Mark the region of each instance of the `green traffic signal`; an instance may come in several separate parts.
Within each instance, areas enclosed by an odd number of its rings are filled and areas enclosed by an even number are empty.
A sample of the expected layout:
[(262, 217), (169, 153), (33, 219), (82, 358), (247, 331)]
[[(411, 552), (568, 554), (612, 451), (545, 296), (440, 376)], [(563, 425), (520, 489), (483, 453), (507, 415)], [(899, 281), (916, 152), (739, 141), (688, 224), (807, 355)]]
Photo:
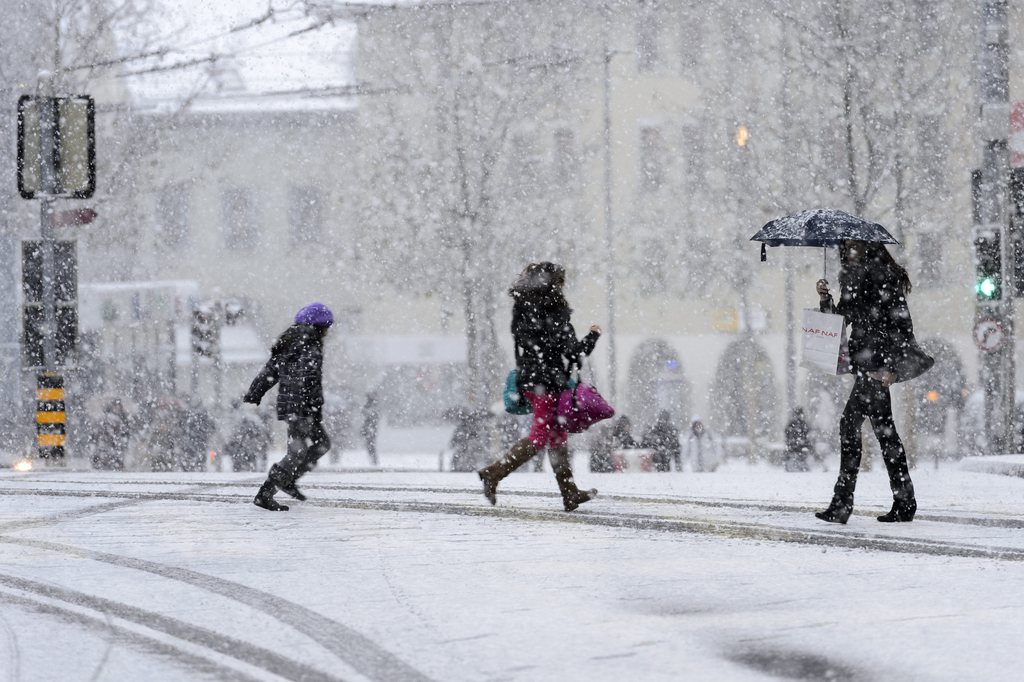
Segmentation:
[(993, 299), (999, 291), (999, 286), (994, 277), (986, 277), (976, 282), (976, 293), (980, 299)]

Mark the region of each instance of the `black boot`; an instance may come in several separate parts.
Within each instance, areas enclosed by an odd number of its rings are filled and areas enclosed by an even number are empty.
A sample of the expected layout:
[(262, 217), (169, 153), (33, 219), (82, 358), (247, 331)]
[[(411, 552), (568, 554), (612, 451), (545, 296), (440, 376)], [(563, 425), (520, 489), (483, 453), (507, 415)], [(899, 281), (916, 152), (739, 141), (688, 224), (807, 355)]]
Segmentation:
[(578, 508), (580, 505), (593, 499), (598, 495), (598, 490), (595, 488), (587, 490), (577, 490), (569, 497), (563, 497), (563, 504), (566, 512), (571, 512)]
[(288, 511), (290, 507), (280, 504), (273, 499), (273, 497), (277, 490), (276, 485), (268, 478), (263, 484), (254, 498), (254, 504), (259, 507), (272, 511)]
[(877, 520), (884, 523), (903, 522), (909, 522), (913, 521), (917, 508), (916, 501), (912, 499), (907, 501), (894, 500), (891, 510), (886, 514), (878, 516)]
[(901, 443), (897, 442), (896, 446), (886, 451), (884, 460), (886, 464), (894, 500), (891, 510), (886, 514), (877, 517), (878, 521), (883, 523), (906, 522), (912, 522), (917, 509), (914, 485), (910, 478), (906, 455)]
[(288, 475), (285, 469), (276, 464), (272, 466), (268, 476), (268, 480), (273, 482), (280, 490), (297, 500), (303, 501), (307, 499), (305, 495), (295, 486), (295, 478)]
[(485, 497), (492, 505), (496, 505), (496, 490), (499, 482), (517, 468), (537, 454), (537, 448), (527, 437), (514, 444), (506, 454), (490, 465), (477, 472), (483, 484), (483, 493)]
[(598, 493), (597, 489), (581, 490), (576, 486), (570, 464), (568, 448), (564, 446), (550, 451), (550, 461), (563, 501), (563, 505), (566, 512), (574, 511), (582, 504), (596, 497)]
[(846, 524), (852, 512), (854, 500), (854, 492), (858, 476), (859, 466), (842, 466), (839, 473), (834, 489), (834, 495), (828, 508), (824, 511), (815, 513), (815, 517), (828, 522)]
[(894, 492), (894, 500), (891, 510), (886, 514), (877, 517), (877, 521), (885, 523), (906, 522), (911, 522), (915, 515), (917, 507), (914, 491), (913, 484), (904, 484), (903, 488)]
[(814, 513), (816, 517), (827, 522), (835, 523), (846, 524), (853, 510), (853, 496), (844, 497), (837, 494), (833, 497), (829, 506), (826, 510)]

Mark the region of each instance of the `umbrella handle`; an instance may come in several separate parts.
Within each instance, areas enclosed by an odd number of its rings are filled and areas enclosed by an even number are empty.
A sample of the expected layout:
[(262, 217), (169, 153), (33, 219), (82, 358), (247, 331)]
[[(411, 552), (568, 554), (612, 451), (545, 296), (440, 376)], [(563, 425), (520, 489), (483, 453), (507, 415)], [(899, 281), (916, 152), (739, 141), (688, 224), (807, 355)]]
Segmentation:
[(827, 279), (827, 247), (823, 245), (823, 279)]

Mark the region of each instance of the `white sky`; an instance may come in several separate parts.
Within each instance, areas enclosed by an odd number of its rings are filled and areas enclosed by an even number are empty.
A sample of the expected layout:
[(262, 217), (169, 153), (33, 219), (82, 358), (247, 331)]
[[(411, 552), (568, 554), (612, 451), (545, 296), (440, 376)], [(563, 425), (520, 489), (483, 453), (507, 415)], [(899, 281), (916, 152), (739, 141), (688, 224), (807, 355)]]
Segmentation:
[[(335, 108), (352, 106), (349, 97), (309, 97), (301, 94), (352, 85), (353, 77), (350, 53), (356, 34), (354, 23), (336, 22), (302, 33), (305, 28), (318, 25), (317, 19), (306, 15), (298, 3), (275, 0), (273, 17), (252, 28), (240, 28), (267, 14), (269, 3), (250, 0), (218, 2), (186, 0), (181, 3), (167, 3), (153, 20), (163, 35), (180, 36), (170, 42), (184, 47), (159, 61), (135, 69), (178, 64), (217, 55), (228, 55), (212, 65), (203, 64), (177, 71), (164, 72), (128, 79), (134, 96), (143, 103), (159, 105), (182, 99), (198, 90), (202, 95), (196, 103), (195, 110), (225, 110), (253, 108), (282, 110)], [(265, 96), (279, 93), (281, 102)]]

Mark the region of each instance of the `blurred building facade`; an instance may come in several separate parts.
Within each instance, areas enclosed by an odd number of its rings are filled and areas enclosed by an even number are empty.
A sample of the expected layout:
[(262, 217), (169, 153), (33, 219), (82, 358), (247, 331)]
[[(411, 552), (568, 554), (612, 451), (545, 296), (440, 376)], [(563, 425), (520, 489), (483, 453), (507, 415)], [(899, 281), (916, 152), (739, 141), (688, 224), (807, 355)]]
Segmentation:
[[(821, 249), (770, 249), (767, 263), (758, 263), (758, 245), (746, 241), (768, 219), (809, 207), (834, 205), (886, 224), (906, 247), (894, 251), (916, 283), (911, 303), (919, 338), (947, 361), (940, 389), (958, 399), (977, 362), (970, 334), (972, 315), (969, 170), (974, 161), (972, 76), (977, 40), (972, 10), (957, 3), (896, 3), (870, 12), (840, 4), (781, 2), (739, 7), (734, 3), (602, 2), (582, 0), (564, 3), (531, 3), (508, 10), (479, 3), (416, 3), (359, 14), (359, 80), (395, 94), (359, 99), (360, 141), (382, 151), (361, 153), (363, 177), (379, 178), (397, 153), (429, 179), (431, 169), (459, 156), (459, 125), (471, 162), (490, 178), (496, 197), (466, 209), (489, 211), (491, 238), (502, 246), (478, 251), (496, 282), (496, 327), (508, 363), (507, 308), (501, 288), (531, 258), (566, 261), (577, 325), (595, 321), (615, 330), (615, 360), (610, 360), (607, 335), (593, 359), (603, 388), (609, 387), (608, 367), (615, 366), (616, 404), (644, 422), (666, 407), (681, 421), (696, 412), (725, 434), (772, 437), (793, 403), (818, 406), (822, 423), (834, 422), (846, 390), (841, 380), (810, 376), (786, 361), (802, 307), (815, 307), (814, 281), (823, 275)], [(422, 223), (464, 220), (447, 202), (421, 204), (388, 216)], [(420, 301), (438, 328), (458, 311), (458, 291)], [(897, 399), (915, 405), (924, 385), (897, 388)], [(517, 99), (516, 87), (543, 93), (540, 103)], [(507, 121), (486, 105), (495, 99), (512, 112)], [(833, 285), (839, 265), (832, 250), (825, 258)], [(610, 183), (605, 178), (605, 129), (610, 139)], [(371, 181), (359, 195), (377, 203)], [(605, 202), (611, 205), (611, 231), (606, 233)], [(474, 159), (474, 144), (493, 154)]]
[[(453, 353), (487, 365), (495, 399), (502, 383), (493, 378), (512, 363), (505, 286), (530, 259), (566, 262), (577, 326), (601, 323), (607, 332), (592, 360), (599, 384), (642, 426), (664, 408), (682, 422), (695, 413), (724, 435), (772, 437), (794, 403), (821, 406), (825, 424), (846, 391), (842, 382), (794, 371), (787, 357), (800, 309), (816, 305), (813, 285), (823, 269), (820, 249), (771, 249), (765, 264), (748, 238), (769, 218), (821, 204), (854, 211), (887, 225), (906, 246), (893, 252), (916, 283), (911, 304), (919, 337), (944, 358), (940, 391), (957, 394), (977, 373), (970, 331), (973, 316), (969, 173), (975, 162), (973, 91), (977, 30), (972, 8), (957, 2), (893, 2), (871, 9), (798, 0), (737, 7), (737, 3), (644, 0), (491, 3), (425, 2), (316, 6), (300, 18), (315, 40), (260, 60), (222, 59), (208, 73), (216, 88), (154, 87), (144, 78), (118, 79), (102, 94), (101, 175), (110, 186), (97, 203), (101, 218), (79, 236), (84, 280), (196, 280), (205, 296), (243, 296), (267, 346), (298, 307), (316, 298), (330, 304), (340, 321), (328, 355), (334, 385), (353, 391), (424, 385), (443, 408), (474, 390)], [(32, 213), (23, 207), (4, 218), (32, 235)], [(896, 390), (905, 405), (920, 403), (923, 382)], [(831, 251), (825, 259), (833, 284), (839, 267)], [(231, 46), (241, 56), (261, 53), (247, 44)], [(395, 388), (395, 402), (414, 399)]]

